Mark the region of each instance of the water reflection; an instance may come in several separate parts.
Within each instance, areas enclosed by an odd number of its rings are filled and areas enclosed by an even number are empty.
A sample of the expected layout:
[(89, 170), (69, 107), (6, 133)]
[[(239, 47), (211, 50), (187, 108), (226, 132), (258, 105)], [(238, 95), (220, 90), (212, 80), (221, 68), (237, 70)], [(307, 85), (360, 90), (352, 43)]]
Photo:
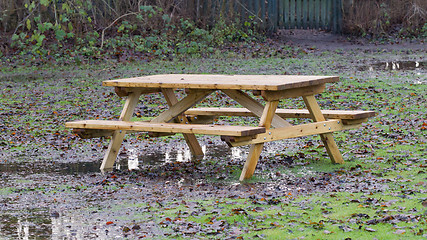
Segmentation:
[[(141, 150), (134, 148), (129, 148), (127, 152), (127, 158), (121, 160), (116, 164), (116, 168), (129, 170), (138, 169), (145, 165), (161, 165), (176, 162), (186, 162), (190, 161), (194, 158), (186, 145), (180, 145), (169, 148), (162, 148), (160, 147), (153, 150)], [(249, 149), (247, 146), (230, 148), (225, 145), (217, 145), (212, 144), (208, 145), (201, 145), (204, 154), (203, 159), (216, 158), (225, 158), (233, 161), (245, 159), (248, 153)], [(275, 155), (276, 153), (285, 151), (291, 155), (297, 148), (298, 144), (295, 144), (294, 140), (289, 140), (285, 141), (268, 143), (264, 146), (263, 153), (269, 155)]]
[[(17, 239), (21, 240), (34, 239), (47, 239), (51, 237), (51, 221), (50, 216), (46, 214), (46, 210), (44, 211), (39, 209), (37, 210), (30, 210), (25, 212), (25, 216), (15, 216), (21, 213), (17, 212), (13, 212), (7, 215), (5, 212), (0, 212), (0, 239)], [(3, 238), (7, 236), (9, 238)]]
[(394, 70), (418, 70), (425, 69), (427, 65), (427, 62), (415, 61), (392, 61), (390, 62), (382, 62), (376, 63), (366, 66), (359, 67), (359, 70), (365, 71), (368, 70), (368, 71), (383, 70), (387, 71)]
[[(129, 170), (140, 169), (140, 165), (160, 165), (175, 162), (186, 162), (191, 161), (193, 157), (189, 148), (184, 146), (180, 149), (165, 149), (164, 152), (157, 150), (153, 152), (148, 153), (138, 152), (137, 148), (132, 148), (128, 149), (127, 154), (127, 159), (121, 160), (116, 164), (116, 169), (127, 169)], [(203, 159), (214, 157), (226, 157), (232, 160), (238, 160), (243, 158), (248, 154), (247, 150), (238, 147), (230, 148), (227, 146), (206, 145), (202, 145), (202, 150), (204, 154)], [(271, 148), (267, 148), (267, 152), (271, 152)]]
[(18, 220), (18, 225), (17, 229), (18, 239), (22, 239), (25, 240), (29, 239), (30, 236), (29, 232), (29, 222), (25, 221), (23, 222), (20, 220)]
[(123, 161), (119, 161), (116, 165), (116, 168), (119, 169), (124, 169), (135, 170), (139, 169), (139, 158), (137, 154), (137, 150), (133, 148), (129, 149), (128, 150), (128, 154), (127, 165), (125, 166), (121, 166), (123, 165)]
[(31, 218), (19, 217), (12, 217), (9, 215), (0, 214), (0, 239), (17, 239), (21, 240), (38, 239), (107, 239), (120, 238), (123, 236), (123, 232), (119, 227), (111, 226), (107, 226), (97, 219), (85, 215), (87, 214), (77, 214), (73, 212), (68, 213), (64, 212), (62, 216), (52, 216), (48, 214), (49, 210), (46, 209), (42, 212), (36, 211), (28, 211), (32, 214)]

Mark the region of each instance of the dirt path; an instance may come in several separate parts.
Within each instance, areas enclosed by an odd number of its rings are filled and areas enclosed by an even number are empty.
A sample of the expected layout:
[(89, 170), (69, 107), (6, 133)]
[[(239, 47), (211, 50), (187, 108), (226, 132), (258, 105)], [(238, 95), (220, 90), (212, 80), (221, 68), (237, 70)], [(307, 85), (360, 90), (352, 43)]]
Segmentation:
[(300, 30), (296, 29), (294, 30), (282, 30), (278, 32), (278, 39), (284, 43), (305, 48), (315, 48), (322, 51), (326, 50), (331, 51), (339, 50), (350, 51), (358, 50), (367, 51), (385, 51), (383, 50), (392, 51), (410, 50), (417, 51), (426, 51), (427, 47), (424, 41), (417, 40), (409, 41), (395, 41), (395, 43), (388, 43), (384, 44), (376, 43), (371, 43), (364, 39), (350, 39), (350, 37), (334, 34), (329, 32), (314, 30)]

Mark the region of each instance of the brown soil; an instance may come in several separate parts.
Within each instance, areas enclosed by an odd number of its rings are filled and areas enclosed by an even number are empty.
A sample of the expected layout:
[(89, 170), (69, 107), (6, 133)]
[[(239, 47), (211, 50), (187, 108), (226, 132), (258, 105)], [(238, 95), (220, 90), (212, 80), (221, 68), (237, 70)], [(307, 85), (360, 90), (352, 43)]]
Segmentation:
[(316, 30), (306, 30), (294, 29), (292, 30), (280, 30), (278, 33), (278, 37), (279, 41), (283, 41), (284, 43), (305, 48), (315, 48), (319, 50), (334, 50), (338, 49), (345, 50), (403, 50), (409, 49), (414, 50), (426, 50), (425, 41), (423, 40), (401, 41), (397, 40), (387, 43), (381, 43), (371, 42), (365, 39), (350, 37), (342, 35), (339, 35), (328, 32)]

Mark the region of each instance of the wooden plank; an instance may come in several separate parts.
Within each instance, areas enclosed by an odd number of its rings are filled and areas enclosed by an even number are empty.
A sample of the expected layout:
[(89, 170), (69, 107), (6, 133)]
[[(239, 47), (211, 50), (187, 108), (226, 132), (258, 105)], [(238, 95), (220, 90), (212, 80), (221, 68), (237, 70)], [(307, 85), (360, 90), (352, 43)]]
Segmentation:
[(303, 24), (302, 23), (303, 16), (302, 12), (303, 13), (302, 9), (303, 3), (302, 5), (302, 0), (296, 0), (296, 27), (299, 29), (301, 29)]
[[(203, 156), (204, 154), (202, 149), (194, 134), (192, 134), (184, 133), (183, 135), (186, 142), (189, 147), (192, 154), (196, 156)], [(178, 103), (178, 100), (173, 90), (174, 89), (162, 89), (162, 92), (169, 106), (172, 107)], [(174, 120), (181, 123), (181, 124), (185, 124), (189, 122), (185, 115), (181, 114)]]
[[(245, 108), (194, 108), (186, 110), (185, 114), (197, 116), (257, 116), (249, 110)], [(366, 119), (374, 116), (377, 114), (373, 111), (368, 111), (346, 110), (321, 110), (324, 117), (330, 119), (349, 119), (347, 120)], [(283, 118), (311, 118), (309, 111), (305, 109), (277, 109), (276, 112), (277, 115)], [(343, 123), (346, 124), (346, 122)]]
[(156, 132), (148, 132), (148, 136), (154, 138), (159, 137), (163, 137), (175, 135), (177, 133), (172, 133)]
[[(340, 164), (344, 163), (344, 161), (336, 143), (333, 137), (332, 133), (326, 133), (324, 134), (320, 134), (321, 139), (326, 149), (328, 154), (330, 157), (332, 162), (335, 163), (340, 163)], [(309, 111), (312, 116), (313, 121), (318, 122), (325, 121), (325, 119), (316, 100), (314, 96), (304, 96), (303, 99)]]
[(301, 0), (302, 4), (302, 23), (303, 29), (307, 29), (308, 27), (308, 10), (309, 4), (307, 0), (303, 1), (304, 0)]
[(81, 129), (75, 128), (74, 130), (73, 128), (73, 133), (77, 134), (80, 138), (85, 139), (95, 138), (102, 137), (106, 137), (114, 135), (112, 130), (93, 129)]
[[(349, 125), (345, 125), (339, 120), (329, 120), (327, 121), (317, 122), (313, 123), (305, 124), (289, 127), (270, 129), (265, 133), (256, 135), (256, 137), (252, 139), (237, 137), (229, 138), (233, 140), (226, 143), (232, 147), (269, 142), (274, 141), (292, 138), (314, 135), (327, 133), (331, 133), (337, 131), (341, 131), (360, 127), (360, 124)], [(229, 140), (228, 138), (222, 138), (225, 142)]]
[(137, 91), (141, 93), (142, 94), (156, 93), (161, 91), (161, 89), (159, 88), (135, 88), (119, 87), (115, 87), (115, 92), (119, 97), (123, 97), (127, 96), (131, 93)]
[(170, 121), (185, 111), (199, 102), (212, 92), (212, 90), (201, 90), (199, 91), (194, 91), (189, 94), (178, 102), (172, 106), (167, 110), (163, 112), (157, 117), (151, 120), (151, 122), (157, 123), (168, 122)]
[[(116, 130), (113, 134), (100, 168), (102, 172), (103, 171), (108, 169), (112, 169), (115, 161), (119, 152), (122, 142), (127, 131)], [(123, 109), (120, 116), (119, 120), (124, 121), (128, 121), (131, 117), (135, 109), (140, 97), (141, 93), (139, 92), (132, 92), (127, 98)]]
[(279, 21), (278, 16), (279, 18), (278, 5), (278, 1), (280, 0), (270, 0), (267, 2), (271, 2), (272, 6), (271, 16), (272, 24), (271, 29), (276, 32), (278, 24)]
[(291, 75), (208, 75), (186, 74), (167, 74), (165, 75), (156, 75), (141, 77), (105, 81), (104, 81), (102, 86), (121, 87), (150, 88), (179, 88), (202, 89), (225, 89), (248, 90), (282, 90), (303, 87), (340, 81), (338, 76), (313, 76)]
[[(241, 181), (251, 178), (254, 172), (261, 153), (264, 143), (260, 143), (256, 144), (252, 144), (250, 148), (248, 156), (241, 173), (241, 175), (239, 179)], [(263, 113), (260, 120), (259, 126), (261, 127), (265, 127), (265, 129), (269, 129), (271, 127), (271, 123), (275, 115), (275, 111), (277, 107), (278, 103), (278, 101), (273, 101), (271, 102), (267, 102), (263, 111)]]
[(364, 122), (367, 122), (368, 119), (366, 118), (362, 118), (358, 119), (343, 119), (342, 121), (344, 125), (347, 125), (360, 124)]
[[(97, 138), (104, 137), (109, 137), (113, 135), (114, 131), (112, 130), (94, 129), (82, 129), (74, 128), (73, 131), (73, 133), (77, 134), (80, 138), (85, 139)], [(134, 131), (126, 131), (126, 133), (132, 133), (136, 131)], [(174, 135), (172, 134), (167, 134), (169, 135)], [(154, 137), (152, 136), (150, 135), (150, 137)], [(166, 134), (164, 135), (165, 137), (166, 135)]]
[(269, 4), (265, 2), (267, 1), (260, 1), (261, 3), (261, 16), (262, 22), (260, 24), (262, 29), (266, 29), (267, 27), (267, 14), (266, 14), (268, 7), (267, 9), (267, 4)]
[(314, 29), (315, 27), (315, 0), (309, 0), (309, 1), (308, 5), (309, 3), (308, 18), (309, 28)]
[(335, 2), (334, 0), (333, 17), (333, 29), (334, 33), (340, 33), (342, 29), (342, 0), (336, 0)]
[(290, 12), (289, 10), (290, 16), (290, 28), (293, 29), (296, 27), (296, 5), (295, 1), (297, 0), (290, 0)]
[(321, 13), (321, 0), (314, 0), (316, 1), (315, 6), (315, 28), (318, 29), (319, 29), (321, 25), (320, 26), (321, 19), (320, 21), (321, 17), (320, 19)]
[(257, 135), (255, 135), (251, 136), (240, 137), (234, 136), (221, 136), (221, 140), (225, 142), (230, 146), (228, 147), (232, 147), (234, 146), (229, 143), (241, 142), (250, 141)]
[[(243, 106), (248, 109), (252, 112), (257, 116), (260, 117), (262, 116), (264, 107), (258, 102), (245, 93), (241, 91), (237, 90), (223, 90), (223, 92)], [(273, 127), (280, 127), (291, 126), (291, 124), (277, 115), (274, 115), (272, 122)]]
[(189, 123), (196, 124), (212, 124), (214, 122), (215, 118), (215, 116), (213, 115), (186, 115), (187, 118)]
[(325, 30), (329, 29), (328, 28), (327, 13), (328, 15), (328, 4), (327, 4), (329, 0), (322, 0), (321, 3), (321, 28)]
[(326, 0), (326, 20), (325, 24), (326, 30), (331, 30), (331, 21), (332, 11), (331, 13), (332, 1), (334, 0)]
[(275, 110), (276, 110), (278, 105), (278, 101), (268, 101), (265, 106), (263, 112), (262, 117), (261, 115), (259, 126), (266, 127), (264, 128), (268, 129), (271, 127), (272, 121), (275, 115)]
[(331, 3), (331, 17), (330, 15), (331, 23), (330, 21), (331, 28), (333, 33), (337, 33), (337, 2), (339, 0), (333, 0)]
[(266, 132), (265, 127), (232, 126), (230, 125), (215, 125), (193, 124), (167, 123), (138, 122), (103, 120), (84, 120), (82, 121), (67, 122), (65, 126), (69, 128), (90, 129), (121, 130), (122, 132), (128, 130), (144, 132), (153, 132), (176, 133), (183, 133), (200, 134), (213, 135), (236, 136), (250, 136)]
[(284, 0), (279, 0), (278, 3), (277, 13), (278, 15), (278, 26), (279, 28), (283, 28), (284, 24), (284, 10), (283, 12), (284, 6)]
[(289, 0), (283, 0), (284, 4), (283, 8), (284, 28), (290, 28), (290, 18), (291, 14), (290, 13)]
[(292, 89), (288, 89), (279, 91), (270, 91), (266, 90), (261, 92), (262, 97), (267, 101), (282, 100), (280, 99), (290, 98), (294, 98), (322, 93), (323, 92), (325, 88), (325, 84), (321, 84), (319, 85), (310, 86)]

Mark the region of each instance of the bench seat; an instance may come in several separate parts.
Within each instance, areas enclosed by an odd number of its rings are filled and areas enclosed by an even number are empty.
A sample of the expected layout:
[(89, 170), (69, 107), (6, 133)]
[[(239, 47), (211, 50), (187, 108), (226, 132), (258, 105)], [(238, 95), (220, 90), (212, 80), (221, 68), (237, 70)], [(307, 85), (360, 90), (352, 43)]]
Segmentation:
[[(214, 108), (203, 107), (199, 108), (195, 108), (189, 109), (184, 113), (188, 115), (213, 116), (255, 116), (252, 112), (245, 108)], [(321, 110), (322, 114), (328, 119), (342, 119), (349, 120), (364, 119), (372, 117), (376, 115), (375, 111), (347, 110)], [(305, 109), (277, 109), (276, 114), (283, 118), (311, 118), (309, 111)]]
[(254, 135), (267, 132), (264, 127), (229, 126), (227, 125), (213, 125), (191, 124), (167, 123), (136, 122), (104, 120), (84, 120), (80, 121), (68, 122), (64, 125), (68, 128), (81, 129), (108, 130), (119, 130), (134, 131), (149, 132), (172, 133), (180, 133), (201, 134), (212, 135), (235, 136), (254, 136)]

